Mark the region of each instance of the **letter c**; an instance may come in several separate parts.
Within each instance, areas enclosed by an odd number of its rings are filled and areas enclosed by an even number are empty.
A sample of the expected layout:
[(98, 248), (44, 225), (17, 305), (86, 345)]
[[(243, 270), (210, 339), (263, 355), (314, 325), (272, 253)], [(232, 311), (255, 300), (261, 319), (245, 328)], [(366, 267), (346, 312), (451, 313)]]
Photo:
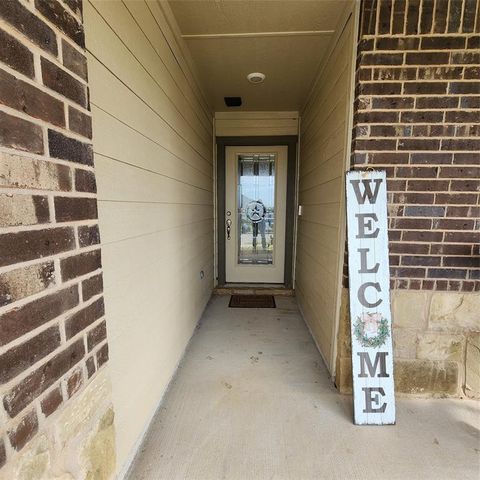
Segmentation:
[(376, 307), (381, 304), (383, 300), (381, 299), (378, 300), (374, 303), (369, 303), (366, 298), (365, 295), (365, 291), (368, 287), (372, 287), (376, 289), (378, 293), (382, 291), (378, 282), (366, 282), (359, 287), (358, 294), (358, 299), (363, 306), (368, 308), (372, 308)]

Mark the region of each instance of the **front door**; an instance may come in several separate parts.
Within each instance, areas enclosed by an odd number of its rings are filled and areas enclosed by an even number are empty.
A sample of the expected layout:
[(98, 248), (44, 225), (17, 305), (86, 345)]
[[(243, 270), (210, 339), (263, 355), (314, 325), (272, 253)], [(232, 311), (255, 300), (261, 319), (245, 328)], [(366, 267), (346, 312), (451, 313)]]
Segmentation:
[(226, 281), (230, 283), (284, 283), (287, 168), (288, 146), (256, 147), (243, 147), (226, 147), (226, 194), (225, 223)]

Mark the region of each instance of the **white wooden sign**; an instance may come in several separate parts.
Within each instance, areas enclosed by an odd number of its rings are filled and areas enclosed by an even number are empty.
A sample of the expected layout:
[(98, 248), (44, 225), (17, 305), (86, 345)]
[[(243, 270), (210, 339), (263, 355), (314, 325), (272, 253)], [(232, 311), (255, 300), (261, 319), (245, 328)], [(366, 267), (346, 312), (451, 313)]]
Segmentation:
[(387, 214), (386, 175), (384, 171), (350, 171), (346, 176), (348, 243), (349, 282), (353, 380), (354, 402), (354, 422), (359, 425), (382, 425), (395, 423), (395, 409), (392, 344), (391, 308), (390, 307)]

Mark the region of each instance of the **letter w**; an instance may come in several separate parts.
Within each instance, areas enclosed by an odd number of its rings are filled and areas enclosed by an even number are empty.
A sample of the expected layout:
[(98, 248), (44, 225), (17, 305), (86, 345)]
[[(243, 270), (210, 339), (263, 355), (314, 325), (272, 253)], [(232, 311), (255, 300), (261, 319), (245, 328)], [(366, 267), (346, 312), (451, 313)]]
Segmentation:
[(376, 179), (372, 181), (375, 183), (374, 191), (372, 194), (371, 184), (372, 180), (362, 180), (364, 188), (363, 194), (360, 191), (359, 183), (360, 185), (360, 180), (350, 180), (351, 185), (352, 184), (357, 200), (359, 204), (364, 204), (367, 196), (370, 204), (375, 203), (377, 198), (382, 179)]
[(365, 366), (367, 366), (370, 377), (374, 377), (378, 366), (380, 363), (380, 373), (376, 376), (381, 377), (389, 377), (389, 374), (386, 373), (386, 357), (388, 354), (388, 352), (377, 352), (375, 358), (374, 364), (371, 363), (369, 354), (366, 352), (359, 352), (357, 353), (360, 358), (360, 368), (361, 372), (358, 376), (363, 378), (368, 376), (367, 375), (365, 370)]

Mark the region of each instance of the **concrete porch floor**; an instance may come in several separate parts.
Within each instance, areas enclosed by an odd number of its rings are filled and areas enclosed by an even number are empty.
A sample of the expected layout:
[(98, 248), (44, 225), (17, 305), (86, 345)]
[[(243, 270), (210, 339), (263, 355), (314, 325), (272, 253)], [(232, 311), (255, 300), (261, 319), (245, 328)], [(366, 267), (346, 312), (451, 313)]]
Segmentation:
[(330, 382), (325, 367), (292, 297), (276, 297), (277, 309), (228, 309), (229, 296), (214, 296), (206, 310), (173, 382), (154, 420), (130, 472), (129, 480), (185, 480), (342, 479), (475, 479), (479, 478), (480, 427), (478, 402), (464, 400), (397, 399), (397, 425), (385, 427), (357, 427), (352, 424), (352, 398), (338, 394)]

